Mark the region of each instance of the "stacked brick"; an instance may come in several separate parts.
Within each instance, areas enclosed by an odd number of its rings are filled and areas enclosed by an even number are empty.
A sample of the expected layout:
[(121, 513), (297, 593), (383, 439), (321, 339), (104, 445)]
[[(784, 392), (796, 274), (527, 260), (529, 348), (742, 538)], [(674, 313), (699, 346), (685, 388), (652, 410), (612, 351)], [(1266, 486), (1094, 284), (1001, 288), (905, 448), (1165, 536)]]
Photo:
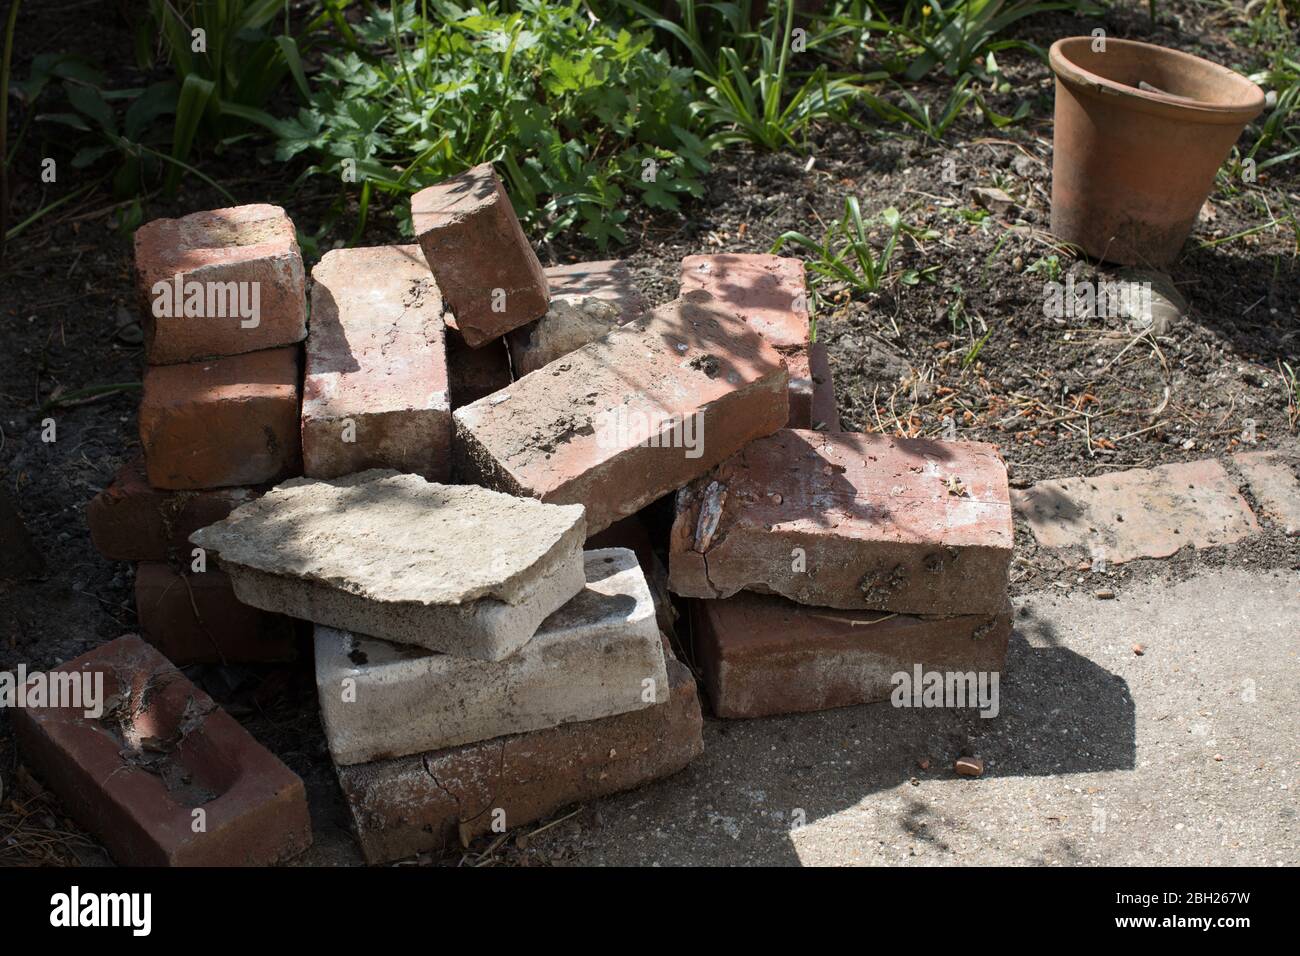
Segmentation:
[(679, 492), (670, 545), (669, 586), (677, 594), (692, 598), (693, 646), (716, 714), (726, 717), (754, 717), (879, 701), (891, 697), (897, 674), (1001, 671), (1011, 628), (1007, 587), (1013, 539), (1006, 469), (993, 445), (787, 429), (752, 443), (705, 477)]
[(136, 562), (135, 593), (140, 633), (176, 664), (285, 660), (295, 655), (295, 626), (289, 618), (240, 604), (227, 577), (187, 542), (188, 534), (258, 496), (270, 484), (301, 473), (299, 425), (301, 343), (307, 331), (303, 265), (292, 222), (278, 206), (251, 205), (150, 222), (136, 232), (135, 256), (146, 360), (139, 417), (141, 456), (123, 467), (110, 485), (90, 503), (87, 516), (93, 543), (108, 558)]
[[(332, 250), (312, 269), (308, 330), (303, 268), (290, 220), (276, 207), (251, 206), (150, 223), (137, 236), (137, 265), (146, 312), (146, 362), (140, 421), (142, 452), (88, 508), (93, 542), (109, 558), (136, 561), (141, 631), (175, 663), (275, 659), (292, 651), (295, 631), (312, 632), (322, 724), (363, 855), (373, 863), (445, 848), (675, 773), (703, 750), (701, 709), (694, 676), (673, 649), (687, 646), (719, 717), (753, 717), (884, 700), (898, 670), (1000, 670), (1011, 628), (1006, 594), (1012, 534), (1005, 469), (993, 446), (886, 438), (840, 431), (826, 350), (812, 339), (803, 263), (768, 255), (693, 255), (682, 262), (680, 297), (650, 307), (628, 265), (612, 260), (542, 269), (490, 165), (417, 192), (411, 204), (416, 244)], [(212, 785), (247, 820), (233, 829), (264, 849), (225, 852), (209, 840), (193, 851), (142, 818), (174, 821), (189, 804), (85, 783), (115, 758), (55, 713), (19, 730), (51, 779), (80, 788), (93, 826), (135, 819), (112, 849), (122, 860), (272, 862), (304, 846), (301, 792), (248, 740), (212, 723), (215, 751), (259, 780), (258, 786)], [(70, 667), (112, 666), (121, 681), (167, 672), (168, 662), (132, 637)], [(289, 806), (283, 831), (266, 830), (280, 806)], [(162, 723), (187, 721), (163, 707)], [(677, 609), (689, 612), (680, 640)]]

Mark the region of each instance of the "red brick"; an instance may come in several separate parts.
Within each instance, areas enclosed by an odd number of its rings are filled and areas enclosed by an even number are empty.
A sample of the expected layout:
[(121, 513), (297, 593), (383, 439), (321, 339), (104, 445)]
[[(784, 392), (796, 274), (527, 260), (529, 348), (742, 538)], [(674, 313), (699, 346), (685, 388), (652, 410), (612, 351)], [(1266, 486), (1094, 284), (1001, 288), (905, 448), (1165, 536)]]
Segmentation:
[(994, 445), (788, 429), (750, 444), (710, 474), (679, 492), (670, 546), (670, 588), (682, 597), (726, 598), (742, 589), (766, 591), (814, 606), (943, 615), (999, 613), (1005, 600), (1013, 540), (1006, 469)]
[[(462, 480), (551, 503), (586, 505), (589, 533), (595, 533), (701, 474), (753, 439), (779, 429), (787, 420), (787, 372), (779, 356), (758, 334), (707, 297), (696, 292), (695, 298), (675, 300), (583, 347), (454, 414), (456, 472)], [(665, 422), (677, 422), (677, 447), (651, 447), (642, 433), (647, 427), (660, 444), (673, 442), (657, 426)]]
[(804, 265), (802, 260), (765, 254), (716, 254), (688, 256), (681, 261), (681, 295), (697, 289), (705, 291), (744, 319), (780, 351), (806, 348), (809, 340), (809, 319)]
[(237, 600), (228, 576), (212, 563), (202, 573), (181, 572), (169, 563), (149, 561), (137, 564), (135, 586), (137, 616), (142, 636), (178, 667), (196, 663), (243, 663), (293, 660), (295, 653), (295, 623), (292, 618), (254, 608)]
[(442, 297), (417, 245), (330, 250), (312, 272), (312, 324), (307, 342), (302, 413), (303, 473), (309, 477), (332, 478), (372, 468), (391, 468), (444, 482), (449, 474), (451, 421)]
[(299, 426), (298, 347), (288, 347), (188, 364), (147, 367), (144, 373), (139, 427), (149, 484), (162, 489), (195, 489), (272, 483), (301, 472)]
[(812, 430), (839, 432), (841, 427), (828, 353), (823, 343), (817, 342), (809, 345), (810, 370), (813, 382), (811, 409)]
[(694, 681), (684, 664), (667, 661), (671, 694), (667, 702), (627, 713), (406, 757), (338, 768), (339, 779), (353, 817), (357, 839), (368, 862), (377, 863), (403, 858), (423, 851), (449, 849), (492, 830), (495, 810), (503, 810), (506, 827), (517, 827), (539, 820), (573, 803), (587, 802), (677, 773), (703, 751), (701, 711)]
[(452, 410), (462, 407), (508, 386), (513, 381), (506, 339), (499, 339), (473, 350), (469, 347), (458, 330), (448, 325), (446, 332), (446, 346)]
[(800, 605), (774, 595), (741, 592), (727, 599), (691, 601), (692, 648), (716, 717), (748, 718), (825, 709), (888, 700), (895, 686), (891, 676), (901, 671), (911, 675), (917, 663), (926, 671), (1002, 672), (1012, 626), (1009, 606), (996, 616), (978, 615), (932, 618), (872, 611), (849, 611)]
[[(302, 781), (152, 647), (133, 634), (105, 644), (57, 670), (102, 675), (105, 710), (101, 718), (86, 717), (82, 708), (31, 707), (15, 709), (12, 718), (17, 739), (27, 764), (56, 793), (72, 817), (106, 846), (119, 866), (268, 865), (292, 857), (311, 845), (311, 825)], [(194, 809), (202, 807), (206, 820), (203, 832), (194, 832)]]
[[(306, 336), (306, 313), (304, 295), (304, 270), (293, 224), (280, 206), (247, 205), (192, 214), (179, 219), (159, 219), (141, 226), (135, 234), (135, 265), (142, 311), (146, 362), (153, 364), (187, 362), (213, 356), (237, 354), (297, 343)], [(201, 316), (156, 316), (154, 307), (162, 290), (154, 285), (166, 282), (172, 295), (177, 274), (183, 283), (203, 282), (205, 298), (214, 283), (257, 283), (259, 313), (256, 326), (244, 328), (238, 315), (205, 314)]]
[[(455, 324), (469, 346), (477, 348), (545, 314), (550, 296), (543, 270), (522, 229), (507, 195), (490, 164), (482, 164), (446, 181), (423, 189), (411, 197), (411, 211), (414, 230), (429, 266), (454, 316)], [(494, 289), (505, 293), (501, 311), (494, 311)]]
[(808, 349), (789, 349), (782, 353), (787, 365), (789, 376), (789, 398), (790, 412), (789, 427), (808, 429), (812, 428), (814, 388)]
[(89, 501), (86, 518), (93, 546), (107, 559), (125, 561), (160, 561), (189, 557), (193, 547), (187, 540), (191, 532), (225, 518), (234, 508), (261, 495), (261, 489), (242, 487), (189, 491), (155, 489), (148, 484), (143, 458), (138, 456), (120, 469), (110, 485)]

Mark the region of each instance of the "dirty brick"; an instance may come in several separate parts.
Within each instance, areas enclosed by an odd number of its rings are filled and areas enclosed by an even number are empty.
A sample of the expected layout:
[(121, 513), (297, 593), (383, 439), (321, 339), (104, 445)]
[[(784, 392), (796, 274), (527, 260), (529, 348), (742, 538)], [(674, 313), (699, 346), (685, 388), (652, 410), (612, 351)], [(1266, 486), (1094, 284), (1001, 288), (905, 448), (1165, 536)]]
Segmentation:
[(544, 272), (522, 229), (505, 192), (490, 164), (482, 164), (446, 181), (419, 191), (411, 199), (412, 222), (421, 249), (467, 344), (476, 348), (546, 314), (549, 296)]
[(802, 260), (765, 254), (715, 254), (688, 256), (681, 261), (681, 294), (702, 289), (747, 322), (780, 352), (806, 349), (809, 339), (809, 328), (805, 270)]
[(307, 341), (302, 413), (303, 474), (326, 479), (379, 466), (416, 473), (432, 480), (446, 480), (450, 464), (451, 414), (442, 297), (417, 245), (331, 250), (313, 270), (311, 330)]
[(455, 473), (459, 479), (548, 502), (585, 504), (590, 532), (595, 533), (704, 472), (748, 442), (786, 424), (788, 374), (778, 354), (758, 334), (703, 293), (665, 305), (513, 383), (510, 387), (455, 412)]
[(813, 607), (797, 604), (775, 595), (741, 592), (727, 599), (690, 601), (694, 652), (715, 715), (724, 718), (748, 718), (818, 710), (887, 700), (895, 688), (891, 676), (901, 671), (911, 675), (917, 663), (926, 671), (957, 672), (1002, 672), (1011, 631), (1010, 606), (995, 616), (970, 615), (938, 618)]
[(133, 634), (105, 644), (57, 669), (61, 672), (103, 675), (104, 713), (98, 718), (85, 716), (85, 707), (32, 707), (15, 709), (12, 718), (21, 752), (40, 780), (57, 794), (72, 817), (105, 845), (119, 866), (239, 866), (275, 864), (297, 854), (311, 844), (311, 825), (302, 781), (152, 647)]
[(193, 548), (187, 537), (195, 530), (225, 517), (230, 511), (260, 494), (261, 489), (239, 487), (184, 491), (157, 489), (148, 484), (143, 457), (138, 456), (121, 468), (108, 487), (97, 494), (87, 505), (86, 519), (93, 545), (106, 559), (124, 561), (158, 561), (189, 556)]
[(546, 315), (535, 322), (513, 331), (507, 336), (516, 375), (521, 376), (545, 365), (557, 358), (602, 336), (615, 326), (625, 324), (640, 316), (645, 310), (645, 303), (626, 264), (619, 259), (556, 266), (545, 270), (552, 301)]
[(181, 572), (167, 562), (145, 561), (136, 566), (135, 597), (137, 616), (142, 636), (179, 667), (197, 663), (225, 664), (292, 660), (295, 656), (295, 622), (290, 618), (246, 605), (237, 599), (228, 576), (213, 566), (200, 573)]
[(1086, 477), (1074, 477), (1040, 482), (1012, 496), (1017, 511), (1025, 516), (1039, 545), (1049, 548), (1080, 548), (1117, 565), (1134, 559), (1167, 557), (1188, 544), (1201, 548), (1239, 541), (1259, 531), (1257, 520), (1223, 467), (1214, 459)]
[(775, 592), (799, 603), (817, 606), (939, 615), (999, 613), (1005, 600), (1013, 542), (1006, 469), (994, 445), (786, 429), (750, 444), (711, 473), (679, 492), (670, 545), (670, 588), (682, 597), (725, 598), (743, 589)]
[(214, 525), (197, 531), (190, 540), (218, 554), (241, 602), (336, 628), (482, 660), (499, 660), (524, 646), (544, 619), (584, 588), (582, 545), (587, 533), (581, 507), (548, 505), (472, 486), (445, 486), (388, 470), (372, 470), (332, 480), (296, 479), (288, 481)]
[(287, 347), (187, 364), (146, 367), (144, 374), (138, 425), (149, 484), (161, 489), (192, 489), (252, 485), (276, 481), (300, 471), (298, 347)]
[(688, 669), (676, 660), (667, 661), (669, 696), (667, 702), (627, 713), (392, 760), (338, 767), (338, 775), (353, 818), (357, 838), (368, 863), (391, 861), (423, 851), (449, 848), (490, 831), (500, 809), (507, 827), (522, 826), (545, 817), (569, 805), (631, 789), (678, 772), (703, 751), (701, 712), (695, 686)]
[(619, 714), (668, 700), (663, 648), (648, 587), (633, 552), (621, 548), (585, 553), (586, 588), (544, 622), (530, 641), (505, 660), (490, 662), (420, 651), (324, 627), (316, 628), (316, 671), (324, 728), (336, 764), (346, 765), (399, 756)]
[[(307, 331), (304, 292), (304, 269), (292, 222), (280, 207), (258, 204), (195, 213), (179, 219), (158, 219), (141, 226), (135, 233), (135, 265), (143, 318), (145, 357), (149, 364), (167, 364), (266, 349), (302, 341)], [(257, 313), (253, 318), (241, 313), (236, 304), (252, 305), (255, 289)], [(176, 300), (176, 277), (180, 275), (182, 299)], [(170, 298), (171, 307), (157, 301), (161, 294)], [(195, 288), (202, 299), (193, 298)]]
[(1296, 465), (1300, 459), (1280, 452), (1263, 451), (1234, 454), (1232, 461), (1245, 478), (1263, 516), (1278, 525), (1288, 535), (1300, 535), (1300, 482), (1297, 478)]

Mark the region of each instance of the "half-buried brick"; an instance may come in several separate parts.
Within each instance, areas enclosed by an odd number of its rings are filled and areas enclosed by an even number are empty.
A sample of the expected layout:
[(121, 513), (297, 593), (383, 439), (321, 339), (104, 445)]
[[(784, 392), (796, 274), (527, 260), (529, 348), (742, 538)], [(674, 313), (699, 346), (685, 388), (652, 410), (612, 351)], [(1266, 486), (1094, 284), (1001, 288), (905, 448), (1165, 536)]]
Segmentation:
[(162, 561), (175, 558), (188, 558), (193, 548), (187, 538), (194, 530), (225, 518), (236, 506), (251, 500), (261, 493), (261, 489), (241, 487), (185, 491), (157, 489), (148, 484), (143, 457), (136, 457), (121, 468), (109, 486), (94, 497), (87, 506), (86, 519), (93, 545), (106, 559), (124, 561)]
[(119, 866), (240, 866), (272, 864), (296, 855), (311, 844), (311, 827), (303, 782), (158, 652), (136, 636), (128, 634), (56, 669), (102, 691), (102, 714), (80, 702), (80, 706), (31, 706), (15, 709), (12, 718), (19, 746), (36, 775), (59, 796), (72, 817), (106, 846)]
[(477, 348), (545, 314), (550, 296), (543, 270), (491, 165), (482, 164), (446, 181), (419, 191), (411, 199), (412, 222), (421, 249), (467, 344)]
[(1013, 536), (1006, 469), (994, 445), (788, 429), (750, 444), (709, 475), (679, 492), (670, 545), (670, 587), (678, 595), (705, 598), (729, 597), (742, 589), (776, 593), (806, 605), (932, 615), (998, 614), (1006, 599)]
[(192, 535), (191, 541), (218, 554), (241, 602), (340, 629), (481, 660), (500, 660), (524, 646), (545, 618), (585, 588), (582, 547), (587, 532), (581, 506), (551, 506), (478, 487), (442, 485), (387, 470), (372, 470), (333, 480), (294, 479), (283, 484), (219, 522)]
[(784, 425), (788, 416), (786, 368), (775, 350), (747, 325), (701, 293), (665, 305), (513, 383), (510, 387), (455, 412), (455, 470), (460, 479), (549, 502), (585, 504), (589, 531), (594, 534), (703, 473), (747, 443)]
[(1012, 496), (1017, 510), (1024, 515), (1040, 547), (1078, 549), (1082, 555), (1117, 564), (1135, 559), (1167, 557), (1188, 544), (1201, 548), (1236, 542), (1260, 531), (1257, 520), (1221, 463), (1211, 459), (1091, 476), (1042, 481)]
[(526, 825), (570, 805), (631, 789), (678, 772), (703, 751), (701, 713), (695, 683), (688, 669), (676, 660), (667, 660), (669, 695), (667, 702), (622, 714), (391, 760), (337, 768), (365, 859), (376, 864), (431, 850), (450, 849), (490, 831), (498, 822), (509, 828)]
[(511, 332), (507, 337), (516, 376), (521, 377), (582, 346), (599, 338), (618, 325), (623, 325), (640, 316), (645, 310), (645, 305), (633, 279), (631, 271), (620, 259), (551, 267), (545, 270), (551, 294), (551, 303), (546, 315), (535, 322)]
[(192, 489), (252, 485), (276, 481), (300, 472), (298, 347), (287, 347), (187, 364), (145, 367), (139, 418), (139, 430), (149, 484), (161, 489)]
[(182, 573), (168, 563), (148, 561), (137, 565), (135, 583), (136, 610), (142, 636), (178, 667), (200, 662), (222, 664), (292, 660), (295, 656), (295, 622), (290, 618), (246, 605), (237, 599), (228, 576), (213, 566), (200, 573)]
[(332, 250), (312, 270), (312, 322), (307, 343), (302, 412), (303, 473), (309, 477), (330, 478), (379, 467), (417, 473), (431, 480), (446, 480), (450, 465), (451, 414), (442, 297), (417, 245)]
[(892, 676), (903, 671), (911, 679), (917, 666), (926, 672), (990, 674), (1003, 671), (1011, 628), (1010, 607), (995, 616), (922, 617), (870, 611), (845, 611), (796, 604), (778, 596), (742, 592), (728, 599), (690, 601), (694, 654), (716, 717), (748, 718), (817, 710), (888, 700), (896, 685)]
[(157, 219), (142, 226), (135, 234), (135, 263), (143, 317), (145, 359), (150, 365), (188, 362), (212, 356), (237, 354), (297, 343), (307, 335), (304, 269), (293, 223), (279, 206), (249, 205), (191, 214), (179, 219)]
[(633, 552), (620, 548), (585, 553), (586, 589), (549, 617), (521, 650), (496, 663), (422, 651), (323, 627), (316, 629), (316, 673), (323, 720), (334, 762), (343, 765), (394, 757), (614, 715), (668, 700), (664, 653), (647, 584)]

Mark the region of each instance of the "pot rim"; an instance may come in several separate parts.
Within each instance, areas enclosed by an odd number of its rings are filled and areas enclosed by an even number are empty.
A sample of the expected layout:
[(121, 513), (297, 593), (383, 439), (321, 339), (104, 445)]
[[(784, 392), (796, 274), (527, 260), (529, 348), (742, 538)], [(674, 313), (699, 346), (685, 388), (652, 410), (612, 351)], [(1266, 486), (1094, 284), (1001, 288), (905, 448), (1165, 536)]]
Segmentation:
[(1088, 71), (1069, 59), (1064, 50), (1067, 44), (1090, 43), (1095, 39), (1091, 36), (1075, 36), (1057, 39), (1049, 49), (1049, 63), (1057, 78), (1077, 91), (1120, 98), (1130, 108), (1167, 117), (1215, 123), (1250, 122), (1262, 112), (1265, 104), (1265, 93), (1257, 84), (1233, 70), (1189, 53), (1140, 41), (1106, 37), (1104, 43), (1144, 49), (1157, 55), (1209, 68), (1220, 75), (1225, 82), (1248, 87), (1253, 93), (1246, 103), (1238, 105), (1215, 103), (1167, 93), (1142, 90)]

